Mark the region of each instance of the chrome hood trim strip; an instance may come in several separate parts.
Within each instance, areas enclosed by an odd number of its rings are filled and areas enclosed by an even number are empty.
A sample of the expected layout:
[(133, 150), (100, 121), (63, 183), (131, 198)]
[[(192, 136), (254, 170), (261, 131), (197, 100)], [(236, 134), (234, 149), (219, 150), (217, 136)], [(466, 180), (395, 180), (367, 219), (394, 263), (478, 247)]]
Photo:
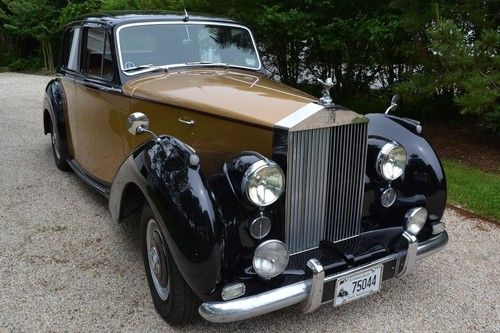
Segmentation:
[(324, 106), (314, 103), (309, 103), (295, 112), (282, 119), (274, 125), (277, 127), (283, 129), (289, 129), (293, 127), (306, 119), (312, 115), (324, 109)]

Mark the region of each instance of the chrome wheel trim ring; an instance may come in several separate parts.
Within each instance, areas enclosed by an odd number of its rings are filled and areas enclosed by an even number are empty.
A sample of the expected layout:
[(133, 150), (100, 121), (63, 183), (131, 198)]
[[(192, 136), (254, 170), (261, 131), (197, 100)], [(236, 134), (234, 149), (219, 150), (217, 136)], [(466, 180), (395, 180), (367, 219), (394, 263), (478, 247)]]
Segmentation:
[(146, 232), (146, 247), (148, 260), (151, 278), (152, 278), (155, 289), (159, 297), (164, 301), (168, 299), (170, 288), (169, 279), (168, 260), (166, 254), (164, 241), (158, 223), (153, 219), (149, 219)]

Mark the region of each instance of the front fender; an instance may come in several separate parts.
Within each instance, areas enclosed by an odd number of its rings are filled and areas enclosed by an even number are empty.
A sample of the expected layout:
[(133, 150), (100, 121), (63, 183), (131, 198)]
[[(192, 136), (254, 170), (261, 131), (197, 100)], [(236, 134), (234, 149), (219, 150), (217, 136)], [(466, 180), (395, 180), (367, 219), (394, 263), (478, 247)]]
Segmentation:
[(221, 279), (221, 274), (223, 243), (223, 221), (219, 210), (198, 163), (194, 163), (196, 158), (190, 161), (193, 151), (187, 146), (175, 138), (162, 136), (157, 139), (147, 142), (136, 150), (127, 158), (118, 171), (113, 181), (110, 194), (109, 206), (113, 220), (117, 221), (121, 219), (122, 202), (124, 191), (129, 184), (133, 183), (141, 190), (144, 196), (158, 218), (173, 257), (186, 282), (201, 299), (208, 299)]
[[(370, 121), (368, 130), (369, 140), (368, 170), (374, 170), (375, 157), (383, 144), (388, 141), (396, 141), (405, 147), (408, 155), (408, 165), (403, 176), (392, 183), (403, 196), (399, 202), (402, 206), (420, 204), (425, 205), (429, 213), (429, 221), (434, 222), (440, 220), (444, 211), (446, 203), (446, 181), (441, 162), (434, 150), (424, 137), (417, 134), (384, 114), (366, 114)], [(370, 198), (377, 196), (369, 192), (384, 186), (383, 181), (378, 179), (376, 175), (368, 173), (370, 180), (369, 189), (365, 194)], [(364, 204), (372, 204), (370, 209), (372, 214), (377, 210), (372, 199)], [(390, 214), (390, 210), (384, 210), (386, 215)], [(402, 211), (394, 215), (401, 216)]]

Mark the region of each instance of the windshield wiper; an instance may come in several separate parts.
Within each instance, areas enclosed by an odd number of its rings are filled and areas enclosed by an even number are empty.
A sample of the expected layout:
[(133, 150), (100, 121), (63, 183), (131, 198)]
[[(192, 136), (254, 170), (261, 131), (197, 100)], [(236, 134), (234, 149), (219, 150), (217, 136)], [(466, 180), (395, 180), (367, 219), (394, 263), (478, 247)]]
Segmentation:
[(127, 68), (122, 71), (127, 72), (129, 72), (141, 70), (146, 69), (156, 70), (163, 69), (168, 69), (164, 66), (160, 66), (151, 64), (143, 64), (145, 65), (134, 66), (136, 67)]
[(198, 61), (194, 62), (186, 62), (185, 65), (202, 65), (219, 66), (229, 68), (230, 66), (229, 64), (220, 62), (202, 61)]

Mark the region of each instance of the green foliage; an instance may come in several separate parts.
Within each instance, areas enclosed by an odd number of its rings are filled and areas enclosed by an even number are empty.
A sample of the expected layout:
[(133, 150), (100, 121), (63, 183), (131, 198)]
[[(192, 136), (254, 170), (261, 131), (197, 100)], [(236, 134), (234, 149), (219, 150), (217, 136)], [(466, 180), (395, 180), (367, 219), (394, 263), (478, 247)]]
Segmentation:
[(486, 119), (486, 125), (495, 132), (498, 132), (500, 128), (500, 106), (496, 105), (494, 110), (490, 112), (487, 113), (485, 117)]
[(85, 0), (75, 1), (70, 0), (67, 4), (61, 11), (58, 21), (59, 26), (61, 29), (68, 23), (85, 14), (92, 13), (100, 11), (104, 3), (103, 0)]
[(52, 5), (48, 0), (18, 0), (16, 1), (5, 1), (5, 4), (11, 14), (4, 14), (2, 18), (6, 21), (3, 26), (4, 28), (9, 30), (13, 33), (19, 35), (27, 35), (33, 37), (38, 40), (50, 40), (57, 32), (59, 27), (57, 23), (57, 18), (59, 14), (58, 9)]
[(151, 10), (174, 11), (180, 11), (184, 9), (184, 6), (192, 11), (197, 9), (204, 8), (205, 3), (210, 3), (210, 1), (196, 0), (102, 0), (102, 4), (101, 9), (105, 11), (130, 10)]
[(488, 173), (469, 167), (459, 162), (449, 160), (445, 160), (443, 163), (447, 178), (448, 194), (448, 201), (451, 203), (472, 211), (480, 215), (492, 218), (500, 223), (500, 196), (497, 194), (500, 193), (500, 175)]
[(28, 58), (17, 58), (9, 63), (7, 66), (11, 71), (34, 71), (42, 67), (43, 66), (43, 62), (41, 58), (39, 57), (30, 57)]
[(315, 30), (311, 22), (312, 17), (308, 14), (295, 9), (284, 9), (277, 5), (275, 6), (263, 6), (262, 14), (258, 18), (256, 22), (261, 36), (266, 36), (264, 40), (261, 40), (261, 50), (268, 62), (275, 68), (273, 74), (279, 75), (283, 82), (294, 85), (299, 81), (300, 74), (304, 71), (305, 67), (302, 59), (306, 57), (306, 51), (311, 38), (311, 32)]
[(439, 76), (442, 86), (454, 90), (454, 101), (463, 113), (480, 115), (493, 112), (500, 96), (500, 76), (498, 64), (498, 51), (500, 47), (500, 35), (492, 30), (484, 30), (476, 37), (459, 28), (453, 20), (440, 20), (432, 27), (428, 31), (432, 51), (436, 54), (436, 71), (440, 74)]
[(54, 63), (52, 49), (52, 43), (54, 38), (60, 30), (58, 18), (65, 3), (64, 1), (32, 0), (1, 0), (2, 12), (0, 16), (0, 20), (3, 24), (3, 28), (16, 36), (32, 38), (40, 43), (44, 59), (46, 69), (52, 70)]

